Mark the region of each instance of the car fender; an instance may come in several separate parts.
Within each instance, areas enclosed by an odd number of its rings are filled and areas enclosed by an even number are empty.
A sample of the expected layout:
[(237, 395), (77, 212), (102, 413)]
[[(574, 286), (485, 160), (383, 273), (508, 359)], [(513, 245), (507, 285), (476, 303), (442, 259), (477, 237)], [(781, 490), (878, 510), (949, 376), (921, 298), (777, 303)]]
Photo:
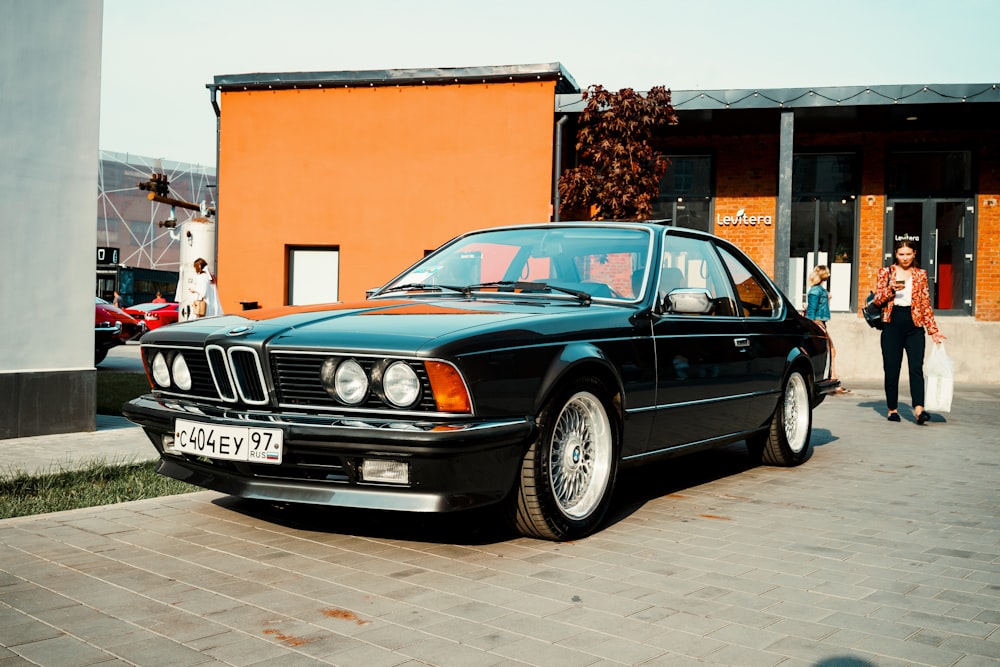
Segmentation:
[(814, 388), (818, 378), (812, 363), (812, 359), (807, 350), (800, 346), (791, 349), (787, 355), (782, 382), (782, 388), (787, 381), (790, 374), (795, 370), (801, 370), (809, 384), (810, 394), (815, 398), (815, 393)]
[(801, 346), (790, 348), (786, 358), (785, 367), (785, 380), (791, 370), (800, 365), (806, 366), (811, 380), (814, 373), (810, 356), (806, 350)]
[(543, 374), (538, 394), (535, 399), (534, 414), (539, 414), (542, 408), (556, 390), (566, 378), (579, 374), (593, 375), (605, 382), (613, 394), (620, 394), (624, 391), (621, 379), (613, 365), (599, 348), (589, 343), (572, 343), (562, 348), (561, 352), (553, 358), (549, 366)]
[(825, 399), (827, 394), (832, 392), (841, 385), (839, 380), (833, 380), (827, 375), (830, 369), (831, 359), (829, 347), (825, 350), (825, 360), (822, 368), (817, 370), (813, 364), (813, 360), (809, 352), (802, 347), (798, 347), (791, 350), (786, 361), (786, 370), (783, 379), (783, 385), (792, 369), (801, 366), (806, 370), (810, 389), (812, 407), (816, 409)]

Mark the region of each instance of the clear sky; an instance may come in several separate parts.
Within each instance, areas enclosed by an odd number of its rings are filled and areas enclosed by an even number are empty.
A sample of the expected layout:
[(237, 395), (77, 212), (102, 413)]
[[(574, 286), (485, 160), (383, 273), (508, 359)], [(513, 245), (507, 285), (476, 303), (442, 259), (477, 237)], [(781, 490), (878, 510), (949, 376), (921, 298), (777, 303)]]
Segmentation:
[(1000, 1), (996, 0), (589, 0), (556, 1), (542, 0), (256, 0), (104, 0), (101, 130), (101, 149), (215, 167), (216, 121), (207, 86), (216, 75), (261, 72), (327, 71), (527, 64), (560, 62), (582, 88), (592, 84), (641, 90), (662, 84), (674, 90), (809, 87), (893, 84), (1000, 83)]

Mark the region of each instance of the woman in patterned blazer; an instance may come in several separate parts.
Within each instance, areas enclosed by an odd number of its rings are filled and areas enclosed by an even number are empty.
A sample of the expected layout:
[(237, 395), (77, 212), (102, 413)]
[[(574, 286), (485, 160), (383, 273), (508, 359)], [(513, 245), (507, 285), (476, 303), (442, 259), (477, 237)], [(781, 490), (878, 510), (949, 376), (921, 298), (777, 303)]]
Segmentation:
[(921, 426), (931, 418), (923, 408), (924, 398), (924, 379), (922, 369), (925, 350), (924, 330), (937, 343), (941, 343), (946, 337), (938, 330), (930, 300), (927, 272), (917, 266), (915, 241), (903, 240), (897, 243), (894, 252), (895, 260), (893, 265), (879, 269), (874, 301), (883, 307), (882, 318), (884, 325), (881, 336), (885, 391), (889, 421), (896, 422), (902, 421), (898, 412), (899, 378), (904, 350), (907, 358), (911, 399), (916, 423)]

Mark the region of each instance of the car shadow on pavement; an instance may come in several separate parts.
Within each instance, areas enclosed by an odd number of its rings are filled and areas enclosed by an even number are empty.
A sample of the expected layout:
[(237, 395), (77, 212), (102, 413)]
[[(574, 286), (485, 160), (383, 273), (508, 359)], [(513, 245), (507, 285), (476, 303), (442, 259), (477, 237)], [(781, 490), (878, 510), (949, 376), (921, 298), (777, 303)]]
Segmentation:
[[(430, 543), (476, 546), (499, 543), (521, 537), (504, 522), (502, 505), (445, 513), (417, 513), (354, 509), (292, 503), (281, 503), (226, 496), (213, 500), (217, 506), (270, 523), (299, 530), (364, 537)], [(651, 501), (675, 494), (682, 494), (684, 490), (745, 472), (758, 466), (748, 454), (744, 443), (740, 441), (726, 446), (685, 455), (620, 471), (610, 509), (599, 531), (626, 519)], [(814, 447), (830, 444), (837, 439), (828, 429), (813, 429), (812, 442)]]
[(616, 497), (605, 525), (611, 525), (627, 518), (653, 500), (681, 493), (687, 489), (742, 473), (757, 467), (742, 441), (726, 446), (683, 455), (635, 468), (624, 469), (619, 472)]
[[(651, 501), (665, 497), (682, 494), (684, 490), (743, 473), (759, 466), (750, 456), (743, 440), (729, 445), (684, 455), (636, 468), (622, 470), (619, 474), (616, 497), (605, 525), (611, 525), (627, 518)], [(838, 438), (827, 429), (813, 428), (810, 441), (814, 448), (834, 443)], [(808, 458), (803, 465), (809, 465)]]

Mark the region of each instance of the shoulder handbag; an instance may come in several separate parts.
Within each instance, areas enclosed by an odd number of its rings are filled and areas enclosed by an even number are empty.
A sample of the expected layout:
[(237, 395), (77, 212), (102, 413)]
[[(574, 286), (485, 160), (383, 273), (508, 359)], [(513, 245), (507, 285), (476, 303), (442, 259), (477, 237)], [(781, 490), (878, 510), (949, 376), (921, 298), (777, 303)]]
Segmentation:
[(865, 301), (865, 304), (862, 310), (863, 315), (867, 324), (871, 327), (879, 330), (883, 329), (882, 312), (882, 307), (875, 303), (875, 294), (871, 290)]
[(195, 300), (192, 305), (194, 312), (195, 316), (200, 317), (206, 316), (207, 308), (207, 304), (205, 300), (201, 299), (202, 300)]

